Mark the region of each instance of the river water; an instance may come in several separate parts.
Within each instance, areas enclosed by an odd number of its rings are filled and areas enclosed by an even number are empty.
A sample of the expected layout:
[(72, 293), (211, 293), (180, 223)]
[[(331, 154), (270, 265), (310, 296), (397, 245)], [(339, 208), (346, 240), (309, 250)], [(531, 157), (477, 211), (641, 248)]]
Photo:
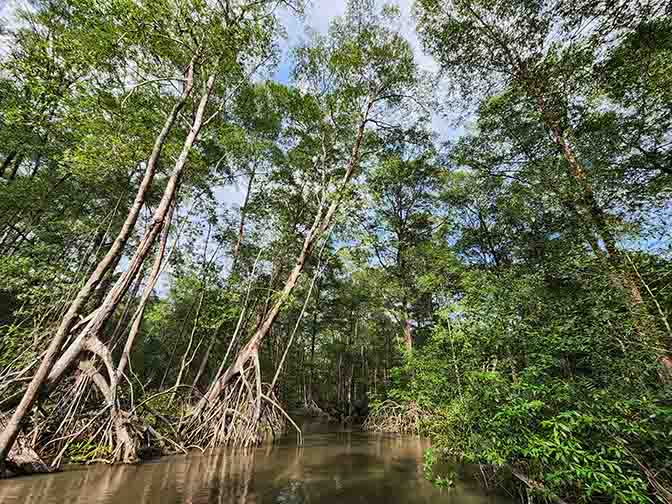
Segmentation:
[(221, 450), (204, 454), (198, 452), (185, 456), (166, 457), (134, 466), (77, 466), (60, 473), (0, 481), (0, 504), (45, 504), (171, 504), (175, 503), (202, 504), (309, 504), (357, 504), (361, 503), (384, 504), (511, 504), (509, 500), (500, 496), (487, 495), (474, 484), (458, 482), (456, 488), (438, 489), (423, 479), (422, 456), (428, 441), (412, 437), (398, 437), (350, 431), (334, 425), (304, 425), (304, 444), (300, 446), (290, 437), (278, 443), (248, 451)]

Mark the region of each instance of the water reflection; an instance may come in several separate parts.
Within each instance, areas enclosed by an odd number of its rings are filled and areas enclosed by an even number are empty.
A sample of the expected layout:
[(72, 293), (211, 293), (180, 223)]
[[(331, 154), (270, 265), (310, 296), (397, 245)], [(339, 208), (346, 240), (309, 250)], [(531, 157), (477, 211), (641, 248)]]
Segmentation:
[(443, 491), (434, 488), (422, 479), (422, 453), (427, 444), (421, 439), (379, 436), (353, 432), (323, 432), (323, 428), (316, 430), (307, 429), (304, 446), (299, 447), (290, 440), (280, 444), (249, 451), (225, 451), (170, 457), (136, 466), (95, 466), (75, 469), (58, 474), (11, 480), (0, 482), (0, 503), (50, 504), (60, 503), (141, 504), (168, 504), (172, 503), (207, 504), (241, 503), (250, 504), (303, 504), (368, 503), (385, 504), (406, 503), (417, 504), (440, 503), (470, 504), (503, 503), (501, 498), (483, 495), (476, 487), (465, 486)]

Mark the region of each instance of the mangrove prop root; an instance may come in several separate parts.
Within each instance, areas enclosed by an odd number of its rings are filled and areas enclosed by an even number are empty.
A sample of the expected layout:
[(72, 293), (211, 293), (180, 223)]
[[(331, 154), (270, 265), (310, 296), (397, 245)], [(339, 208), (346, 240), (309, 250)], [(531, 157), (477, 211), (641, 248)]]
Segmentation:
[(267, 384), (262, 384), (257, 359), (250, 359), (247, 366), (237, 375), (232, 378), (217, 397), (195, 415), (185, 421), (181, 434), (182, 439), (186, 445), (194, 445), (205, 448), (221, 446), (251, 447), (273, 439), (284, 433), (288, 417), (280, 405), (271, 387)]
[[(0, 479), (17, 475), (25, 475), (52, 472), (49, 467), (34, 450), (29, 436), (21, 433), (17, 438), (4, 463), (0, 465)], [(6, 416), (0, 415), (0, 429), (4, 428), (7, 421)]]
[(364, 423), (362, 429), (371, 431), (404, 434), (418, 434), (420, 430), (420, 423), (422, 418), (427, 416), (428, 413), (422, 409), (414, 402), (401, 404), (391, 400), (387, 400), (375, 407)]

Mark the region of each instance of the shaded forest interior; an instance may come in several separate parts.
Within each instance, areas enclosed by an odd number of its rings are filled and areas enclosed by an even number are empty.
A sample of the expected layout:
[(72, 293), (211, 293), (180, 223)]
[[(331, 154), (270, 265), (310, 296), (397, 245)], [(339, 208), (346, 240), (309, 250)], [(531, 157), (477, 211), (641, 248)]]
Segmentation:
[(428, 435), (432, 440), (431, 460), (453, 457), (479, 465), (487, 484), (504, 470), (513, 475), (527, 500), (552, 499), (568, 502), (672, 502), (672, 49), (672, 5), (661, 0), (416, 0), (412, 10), (369, 0), (351, 1), (326, 31), (311, 30), (287, 47), (287, 26), (305, 22), (300, 0), (33, 0), (5, 13), (0, 33), (0, 476), (55, 470), (67, 462), (131, 463), (154, 455), (222, 446), (254, 447), (295, 428), (293, 412), (364, 424), (367, 430)]

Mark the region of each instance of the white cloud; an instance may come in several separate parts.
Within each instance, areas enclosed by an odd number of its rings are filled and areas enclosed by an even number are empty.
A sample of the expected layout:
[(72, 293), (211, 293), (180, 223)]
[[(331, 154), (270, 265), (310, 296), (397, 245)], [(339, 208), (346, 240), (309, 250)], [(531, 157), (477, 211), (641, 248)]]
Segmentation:
[(13, 0), (0, 0), (0, 17), (4, 17), (8, 15), (13, 9), (16, 2)]
[(8, 28), (14, 27), (16, 23), (14, 13), (19, 5), (19, 0), (0, 0), (0, 57), (7, 55), (9, 48), (9, 37), (1, 33)]
[[(345, 14), (347, 5), (346, 0), (315, 0), (306, 7), (305, 14), (305, 19), (300, 19), (290, 11), (284, 11), (280, 17), (287, 31), (288, 37), (282, 49), (294, 47), (303, 37), (305, 30), (309, 28), (320, 33), (326, 33), (331, 22), (336, 18)], [(400, 31), (413, 47), (417, 63), (425, 70), (436, 70), (437, 66), (435, 60), (430, 56), (425, 54), (422, 50), (421, 44), (416, 31), (416, 26), (412, 14), (414, 0), (378, 0), (379, 6), (389, 4), (399, 6), (401, 21)]]
[(345, 0), (315, 0), (306, 10), (307, 25), (319, 32), (326, 33), (332, 20), (337, 17), (345, 14), (346, 8), (346, 4)]

